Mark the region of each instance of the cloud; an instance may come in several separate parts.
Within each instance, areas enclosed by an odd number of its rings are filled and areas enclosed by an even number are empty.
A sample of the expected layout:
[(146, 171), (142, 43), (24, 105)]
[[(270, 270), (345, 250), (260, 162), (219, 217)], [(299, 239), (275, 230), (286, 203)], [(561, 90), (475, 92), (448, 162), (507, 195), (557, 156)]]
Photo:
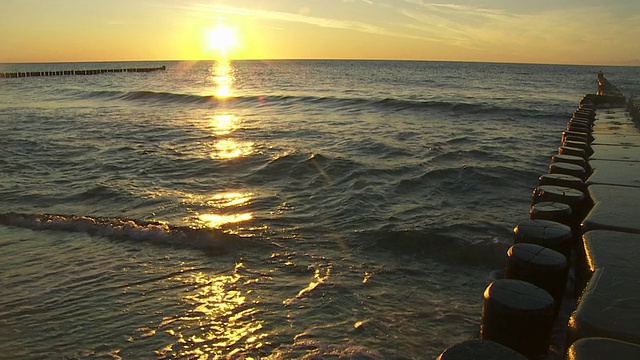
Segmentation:
[(373, 1), (369, 0), (342, 0), (342, 2), (348, 3), (352, 3), (357, 1), (361, 1), (366, 3), (370, 5), (374, 4), (373, 3)]
[(395, 10), (409, 20), (397, 25), (415, 33), (419, 33), (433, 41), (444, 43), (472, 50), (480, 50), (478, 30), (485, 28), (487, 24), (492, 23), (509, 21), (511, 15), (501, 10), (483, 9), (467, 6), (452, 4), (429, 3), (418, 0), (404, 0), (407, 5), (398, 7)]
[(322, 27), (368, 32), (376, 33), (382, 31), (379, 27), (362, 22), (356, 21), (348, 21), (311, 16), (303, 14), (276, 11), (259, 9), (252, 9), (235, 7), (220, 5), (213, 5), (213, 11), (218, 13), (238, 15), (262, 19), (300, 23)]
[(586, 6), (569, 9), (543, 9), (533, 13), (510, 12), (503, 9), (490, 9), (463, 5), (432, 3), (421, 0), (405, 0), (395, 9), (409, 20), (403, 26), (409, 30), (419, 32), (439, 41), (448, 43), (461, 48), (486, 53), (501, 53), (501, 58), (506, 56), (526, 58), (530, 61), (549, 61), (552, 56), (561, 57), (563, 62), (582, 62), (586, 60), (577, 57), (584, 56), (590, 48), (592, 57), (604, 60), (606, 55), (597, 49), (617, 47), (621, 51), (632, 52), (625, 57), (637, 56), (639, 49), (633, 42), (625, 39), (637, 39), (640, 34), (640, 28), (636, 24), (640, 23), (640, 15), (630, 15), (625, 18), (618, 17), (610, 9), (603, 6)]
[(476, 19), (500, 19), (512, 15), (501, 9), (480, 8), (480, 7), (456, 4), (430, 3), (422, 0), (404, 0), (405, 3), (416, 5), (418, 7), (442, 16), (457, 18)]
[[(191, 4), (193, 5), (181, 6), (182, 9), (189, 12), (200, 16), (215, 17), (222, 15), (233, 15), (254, 18), (262, 20), (268, 20), (303, 24), (325, 28), (339, 29), (360, 32), (370, 34), (415, 39), (425, 39), (424, 37), (417, 35), (389, 30), (386, 28), (366, 22), (353, 20), (342, 20), (330, 18), (311, 16), (304, 13), (294, 13), (262, 9), (238, 7), (216, 4)], [(372, 1), (360, 0), (367, 3), (372, 4)]]
[(634, 39), (640, 38), (640, 15), (633, 13), (621, 14), (603, 5), (587, 5), (569, 8), (545, 8), (523, 11), (456, 4), (433, 2), (425, 0), (388, 0), (384, 2), (364, 0), (336, 0), (343, 3), (350, 2), (353, 6), (362, 5), (366, 6), (350, 13), (341, 13), (341, 16), (351, 16), (344, 19), (329, 17), (314, 16), (303, 10), (280, 11), (267, 8), (251, 8), (217, 4), (195, 3), (173, 6), (194, 16), (218, 19), (225, 16), (235, 16), (247, 18), (254, 22), (263, 21), (262, 26), (284, 29), (288, 28), (287, 23), (335, 29), (393, 38), (415, 40), (415, 47), (430, 47), (433, 54), (440, 48), (446, 48), (469, 59), (483, 60), (500, 59), (505, 61), (548, 62), (568, 62), (573, 63), (596, 62), (604, 63), (640, 57), (640, 47)]

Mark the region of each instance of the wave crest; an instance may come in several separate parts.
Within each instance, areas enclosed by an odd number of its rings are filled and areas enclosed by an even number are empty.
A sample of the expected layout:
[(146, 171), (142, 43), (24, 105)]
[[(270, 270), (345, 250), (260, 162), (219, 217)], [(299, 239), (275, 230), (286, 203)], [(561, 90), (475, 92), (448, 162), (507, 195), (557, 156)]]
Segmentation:
[(160, 222), (146, 222), (137, 220), (106, 217), (98, 217), (50, 214), (26, 214), (13, 212), (0, 214), (0, 224), (35, 230), (63, 231), (67, 232), (84, 233), (94, 236), (116, 239), (143, 241), (160, 244), (204, 250), (210, 253), (225, 253), (230, 251), (238, 245), (241, 238), (224, 232), (220, 230), (192, 228), (184, 226), (174, 226)]
[(84, 92), (71, 91), (65, 91), (66, 95), (88, 99), (100, 99), (108, 101), (132, 101), (171, 105), (181, 104), (185, 105), (192, 104), (207, 104), (223, 102), (232, 103), (262, 105), (277, 105), (285, 107), (301, 103), (341, 110), (368, 108), (384, 109), (392, 111), (399, 111), (438, 110), (460, 112), (476, 112), (481, 111), (486, 113), (505, 112), (522, 114), (522, 108), (507, 108), (499, 105), (481, 102), (456, 101), (427, 99), (380, 98), (372, 97), (368, 98), (356, 97), (328, 96), (294, 95), (280, 95), (276, 94), (264, 95), (244, 95), (219, 98), (213, 95), (205, 95), (150, 91), (146, 90), (140, 91), (117, 91), (107, 90)]

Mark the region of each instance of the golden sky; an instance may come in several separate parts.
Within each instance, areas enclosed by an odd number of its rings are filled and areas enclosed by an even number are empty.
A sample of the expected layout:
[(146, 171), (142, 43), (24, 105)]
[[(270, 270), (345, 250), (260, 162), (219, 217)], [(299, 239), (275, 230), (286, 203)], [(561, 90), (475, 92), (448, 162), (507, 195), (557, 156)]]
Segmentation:
[(187, 0), (0, 0), (0, 62), (35, 62), (145, 60), (195, 60), (215, 58), (223, 50), (230, 59), (394, 59), (618, 65), (640, 65), (640, 1), (634, 0), (527, 0), (472, 0), (450, 1), (406, 0), (241, 0), (219, 1)]

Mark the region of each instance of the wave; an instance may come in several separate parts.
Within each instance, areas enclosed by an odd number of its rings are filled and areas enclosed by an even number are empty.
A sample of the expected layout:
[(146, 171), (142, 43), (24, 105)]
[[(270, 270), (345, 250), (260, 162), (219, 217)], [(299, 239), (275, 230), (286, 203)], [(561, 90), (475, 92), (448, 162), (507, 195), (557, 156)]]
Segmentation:
[(92, 91), (72, 94), (85, 99), (119, 100), (124, 101), (132, 101), (147, 102), (171, 105), (172, 104), (199, 104), (213, 102), (219, 99), (214, 96), (207, 96), (192, 94), (186, 94), (167, 92), (143, 91), (121, 91), (102, 90), (98, 91)]
[(393, 97), (381, 98), (344, 97), (336, 96), (288, 95), (248, 95), (224, 97), (217, 97), (213, 95), (204, 95), (167, 92), (143, 91), (116, 91), (108, 90), (81, 92), (74, 90), (62, 90), (61, 95), (91, 99), (144, 102), (163, 105), (216, 104), (220, 103), (259, 106), (274, 105), (289, 106), (302, 103), (309, 105), (325, 106), (337, 110), (357, 109), (370, 107), (389, 110), (397, 112), (411, 110), (417, 111), (431, 109), (467, 113), (471, 113), (481, 111), (487, 113), (505, 112), (521, 114), (525, 112), (529, 115), (536, 115), (535, 110), (516, 107), (509, 107), (483, 102), (463, 101), (406, 99)]
[(60, 231), (87, 234), (111, 239), (141, 241), (165, 245), (202, 250), (210, 254), (218, 254), (230, 252), (247, 239), (215, 229), (209, 229), (193, 228), (185, 226), (175, 226), (160, 222), (148, 222), (137, 220), (106, 217), (99, 217), (47, 214), (28, 214), (11, 212), (0, 214), (0, 224), (4, 225), (41, 231)]
[[(485, 224), (480, 224), (473, 226), (457, 224), (443, 227), (432, 226), (426, 229), (414, 230), (376, 230), (359, 233), (360, 242), (368, 244), (372, 247), (398, 253), (410, 253), (434, 259), (445, 263), (460, 264), (468, 266), (483, 266), (489, 268), (498, 267), (505, 262), (506, 252), (509, 246), (506, 240), (510, 238), (511, 234), (508, 229), (493, 225)], [(473, 240), (468, 239), (468, 234), (477, 234)]]

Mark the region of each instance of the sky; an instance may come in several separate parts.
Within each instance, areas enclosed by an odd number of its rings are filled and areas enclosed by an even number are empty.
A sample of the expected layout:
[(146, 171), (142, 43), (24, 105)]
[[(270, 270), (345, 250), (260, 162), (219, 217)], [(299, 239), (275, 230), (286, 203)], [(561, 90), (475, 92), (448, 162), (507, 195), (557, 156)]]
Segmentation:
[(382, 59), (608, 65), (640, 65), (640, 0), (461, 0), (457, 1), (403, 0), (234, 0), (227, 1), (203, 0), (0, 0), (0, 62), (60, 62), (150, 60), (213, 60), (223, 56), (230, 59)]

